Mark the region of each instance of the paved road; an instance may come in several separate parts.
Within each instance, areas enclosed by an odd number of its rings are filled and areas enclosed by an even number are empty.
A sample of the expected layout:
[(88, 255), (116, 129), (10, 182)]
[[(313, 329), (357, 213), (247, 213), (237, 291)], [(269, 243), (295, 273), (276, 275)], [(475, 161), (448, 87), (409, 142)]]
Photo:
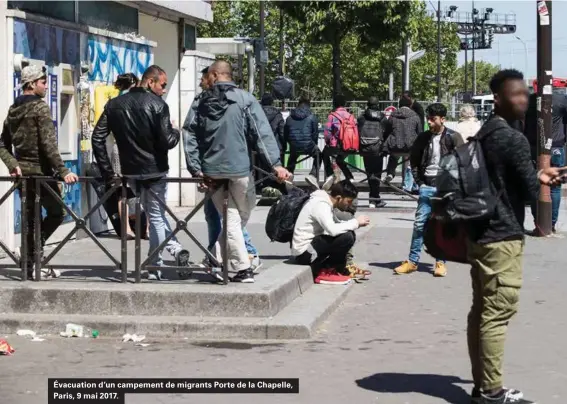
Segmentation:
[[(411, 232), (411, 214), (373, 214), (374, 225), (357, 245), (356, 254), (359, 261), (368, 263), (374, 271), (371, 281), (356, 285), (345, 301), (323, 326), (313, 341), (268, 344), (230, 343), (199, 344), (189, 341), (149, 341), (151, 345), (143, 348), (103, 338), (65, 340), (52, 335), (44, 342), (33, 342), (14, 336), (7, 336), (17, 351), (12, 357), (0, 357), (1, 402), (15, 404), (47, 403), (47, 377), (295, 377), (300, 379), (300, 395), (132, 395), (126, 397), (126, 404), (175, 403), (314, 403), (360, 403), (403, 404), (468, 403), (467, 394), (471, 387), (465, 340), (465, 321), (470, 301), (469, 271), (465, 266), (450, 265), (448, 278), (436, 279), (429, 272), (431, 257), (424, 256), (422, 270), (409, 276), (393, 276), (390, 269), (406, 256)], [(567, 251), (565, 238), (528, 239), (525, 260), (525, 287), (522, 292), (520, 312), (511, 325), (506, 355), (506, 384), (524, 390), (525, 394), (545, 404), (563, 404), (567, 395), (567, 365), (565, 300)], [(252, 226), (258, 227), (262, 221), (261, 211), (254, 215)]]

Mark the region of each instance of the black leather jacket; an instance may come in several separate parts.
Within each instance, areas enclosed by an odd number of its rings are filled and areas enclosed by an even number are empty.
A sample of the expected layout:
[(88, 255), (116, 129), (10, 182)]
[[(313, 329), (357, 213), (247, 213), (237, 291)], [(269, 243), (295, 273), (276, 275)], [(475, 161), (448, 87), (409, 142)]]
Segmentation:
[(168, 151), (178, 144), (180, 137), (179, 131), (172, 128), (168, 106), (162, 98), (143, 88), (137, 87), (126, 93), (108, 101), (92, 135), (92, 145), (95, 158), (104, 177), (108, 177), (114, 174), (105, 141), (110, 133), (114, 135), (119, 152), (122, 172), (125, 175), (151, 175), (168, 172), (169, 168), (168, 163)]

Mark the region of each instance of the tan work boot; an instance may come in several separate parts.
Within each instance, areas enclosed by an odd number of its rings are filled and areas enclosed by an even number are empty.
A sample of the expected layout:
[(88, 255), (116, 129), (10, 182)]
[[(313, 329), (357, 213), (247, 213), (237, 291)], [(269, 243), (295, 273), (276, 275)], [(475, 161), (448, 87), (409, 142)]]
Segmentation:
[(435, 263), (434, 276), (439, 277), (445, 277), (447, 274), (447, 269), (445, 263), (441, 262), (437, 262)]
[(395, 274), (408, 274), (414, 272), (418, 269), (418, 266), (410, 261), (406, 260), (406, 261), (402, 262), (402, 264), (394, 269)]

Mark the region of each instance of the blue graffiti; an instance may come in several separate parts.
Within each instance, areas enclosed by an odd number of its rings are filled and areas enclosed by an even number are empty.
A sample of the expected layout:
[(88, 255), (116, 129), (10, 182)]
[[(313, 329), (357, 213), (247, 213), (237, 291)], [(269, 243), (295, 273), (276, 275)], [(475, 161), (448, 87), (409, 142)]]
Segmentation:
[(110, 83), (120, 74), (131, 72), (140, 77), (147, 68), (151, 65), (153, 57), (151, 46), (144, 44), (137, 44), (105, 37), (89, 35), (88, 40), (88, 49), (89, 61), (93, 67), (89, 73), (89, 80)]

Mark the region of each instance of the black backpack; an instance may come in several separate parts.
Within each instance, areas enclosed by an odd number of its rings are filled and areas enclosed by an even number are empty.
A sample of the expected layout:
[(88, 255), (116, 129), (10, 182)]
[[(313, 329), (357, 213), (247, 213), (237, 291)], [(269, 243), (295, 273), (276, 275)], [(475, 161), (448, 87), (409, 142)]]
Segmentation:
[(383, 114), (379, 111), (371, 111), (371, 115), (376, 118), (383, 118), (374, 120), (366, 119), (359, 130), (360, 148), (360, 154), (365, 155), (376, 155), (380, 154), (382, 148), (384, 132)]
[(282, 196), (270, 209), (266, 219), (265, 229), (266, 233), (270, 240), (283, 243), (291, 242), (293, 237), (294, 227), (301, 210), (311, 196), (298, 188), (292, 188), (287, 195)]
[(468, 143), (458, 147), (451, 153), (443, 157), (439, 164), (440, 168), (436, 178), (437, 195), (432, 204), (433, 212), (436, 217), (442, 220), (468, 222), (488, 219), (492, 216), (501, 193), (496, 191), (488, 173), (481, 142), (483, 136), (478, 135), (469, 139)]

